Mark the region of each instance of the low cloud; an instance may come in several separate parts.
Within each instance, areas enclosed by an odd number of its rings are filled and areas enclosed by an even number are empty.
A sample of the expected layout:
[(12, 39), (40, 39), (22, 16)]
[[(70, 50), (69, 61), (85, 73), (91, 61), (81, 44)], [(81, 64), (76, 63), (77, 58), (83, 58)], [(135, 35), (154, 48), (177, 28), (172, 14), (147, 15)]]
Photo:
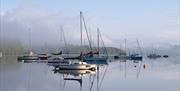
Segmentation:
[[(26, 6), (22, 7), (19, 7), (12, 10), (6, 11), (1, 12), (1, 19), (0, 17), (1, 25), (1, 35), (4, 41), (6, 39), (14, 40), (18, 40), (22, 42), (23, 44), (27, 45), (29, 42), (29, 34), (31, 34), (31, 39), (33, 44), (36, 45), (44, 45), (45, 43), (51, 45), (57, 45), (61, 44), (61, 40), (60, 39), (61, 37), (60, 26), (64, 26), (65, 36), (69, 42), (70, 40), (72, 44), (73, 43), (77, 43), (78, 38), (77, 36), (79, 33), (78, 28), (79, 30), (78, 26), (74, 27), (76, 24), (72, 24), (74, 23), (74, 19), (70, 20), (71, 19), (67, 17), (61, 12), (49, 13), (43, 10), (38, 9), (30, 6)], [(69, 27), (71, 24), (73, 27)], [(31, 31), (28, 30), (30, 29)]]
[[(57, 11), (55, 12), (47, 10), (44, 10), (31, 5), (29, 5), (23, 6), (25, 5), (6, 11), (1, 11), (0, 16), (2, 17), (0, 18), (1, 24), (1, 35), (5, 39), (10, 39), (17, 40), (21, 41), (23, 45), (28, 45), (29, 41), (29, 33), (28, 29), (30, 28), (31, 30), (32, 40), (32, 44), (35, 45), (45, 45), (43, 44), (52, 45), (58, 45), (62, 44), (61, 37), (60, 27), (62, 26), (64, 27), (65, 35), (67, 42), (67, 43), (72, 44), (79, 45), (80, 43), (79, 17), (78, 13), (72, 15), (64, 13), (66, 12), (61, 11)], [(180, 35), (178, 30), (179, 25), (174, 25), (180, 23), (176, 21), (173, 21), (178, 17), (170, 16), (169, 17), (174, 17), (170, 22), (170, 26), (166, 26), (164, 25), (169, 25), (169, 23), (161, 24), (161, 21), (167, 22), (165, 21), (169, 19), (168, 16), (167, 17), (157, 20), (157, 24), (156, 22), (154, 25), (155, 19), (149, 22), (147, 21), (151, 19), (147, 19), (145, 23), (141, 20), (139, 23), (135, 18), (134, 22), (133, 20), (118, 22), (114, 24), (113, 24), (112, 20), (107, 21), (108, 19), (101, 20), (98, 18), (94, 18), (87, 21), (88, 29), (91, 28), (92, 38), (92, 39), (96, 45), (96, 39), (97, 41), (96, 32), (96, 25), (101, 25), (100, 30), (101, 30), (104, 41), (107, 46), (114, 46), (119, 47), (120, 43), (123, 46), (125, 37), (128, 41), (128, 45), (131, 46), (138, 46), (135, 42), (137, 36), (143, 46), (146, 45), (150, 45), (153, 43), (162, 43), (177, 44), (178, 38)], [(86, 41), (85, 43), (88, 44), (86, 35), (84, 30), (83, 38), (84, 37)], [(146, 19), (147, 16), (143, 17)], [(100, 24), (97, 24), (98, 21)], [(87, 19), (89, 19), (88, 16)], [(161, 25), (163, 26), (158, 26)]]

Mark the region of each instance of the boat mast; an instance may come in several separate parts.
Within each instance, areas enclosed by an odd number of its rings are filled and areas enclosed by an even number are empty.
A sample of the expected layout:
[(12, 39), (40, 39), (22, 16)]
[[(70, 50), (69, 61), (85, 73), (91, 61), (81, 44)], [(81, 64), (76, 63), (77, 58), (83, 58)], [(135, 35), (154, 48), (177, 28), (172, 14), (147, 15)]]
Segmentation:
[(89, 41), (91, 49), (91, 51), (93, 51), (92, 44), (92, 38), (91, 29), (89, 27)]
[(0, 57), (2, 57), (2, 40), (1, 33), (2, 33), (0, 29)]
[(81, 50), (81, 56), (82, 54), (82, 50), (83, 52), (82, 45), (82, 11), (80, 11), (80, 34), (81, 46), (80, 44)]
[(69, 57), (69, 52), (66, 40), (64, 30), (62, 25), (61, 27), (61, 37), (63, 42), (64, 40), (64, 45), (67, 53)]
[(138, 44), (138, 47), (140, 51), (140, 52), (142, 56), (142, 51), (140, 47), (140, 45), (138, 39), (136, 39)]
[(82, 40), (83, 42), (82, 33), (82, 26), (84, 25), (85, 30), (88, 41), (91, 52), (92, 52), (92, 48), (90, 38), (88, 32), (88, 28), (87, 30), (85, 19), (82, 12), (80, 12), (80, 24), (81, 38), (81, 54), (83, 50), (82, 47)]
[(98, 52), (98, 57), (99, 55), (99, 28), (97, 28), (97, 40)]
[(31, 45), (32, 47), (31, 42), (31, 28), (27, 29), (29, 30), (29, 52), (33, 51), (32, 50)]
[(108, 57), (108, 52), (105, 46), (104, 42), (102, 38), (102, 36), (99, 30), (99, 36), (102, 42), (102, 46), (104, 47), (107, 57)]
[(82, 18), (84, 26), (86, 33), (86, 34), (88, 41), (91, 52), (92, 52), (92, 48), (90, 39), (87, 28), (84, 16), (82, 14)]
[(60, 46), (59, 47), (62, 52), (63, 45), (62, 40), (63, 42), (63, 26), (61, 24), (60, 29)]
[(126, 42), (127, 44), (127, 39), (125, 37), (125, 53), (127, 56), (126, 52), (127, 54), (127, 47)]

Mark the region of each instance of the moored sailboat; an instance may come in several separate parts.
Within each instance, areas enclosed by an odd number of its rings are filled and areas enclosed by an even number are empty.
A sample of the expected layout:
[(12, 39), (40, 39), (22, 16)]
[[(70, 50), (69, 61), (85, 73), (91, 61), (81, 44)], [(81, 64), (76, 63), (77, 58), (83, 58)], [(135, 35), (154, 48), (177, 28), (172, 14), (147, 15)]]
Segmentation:
[(137, 40), (138, 47), (140, 51), (140, 54), (138, 53), (131, 54), (130, 57), (131, 60), (142, 60), (143, 59), (141, 47), (140, 47), (138, 39)]
[(32, 53), (31, 42), (31, 29), (29, 29), (29, 52), (28, 53), (21, 56), (19, 56), (18, 55), (17, 60), (39, 60), (39, 59), (38, 55), (33, 52)]
[[(107, 58), (108, 58), (106, 55), (106, 57), (98, 55), (100, 54), (99, 47), (99, 38), (101, 37), (102, 42), (103, 41), (102, 38), (101, 34), (100, 36), (99, 27), (97, 30), (97, 42), (98, 48), (97, 49), (98, 51), (97, 52), (93, 52), (91, 44), (92, 40), (91, 42), (89, 37), (92, 37), (90, 36), (89, 36), (86, 26), (83, 14), (82, 13), (81, 11), (80, 14), (80, 26), (81, 40), (81, 49), (80, 60), (83, 60), (81, 61), (86, 62), (90, 64), (97, 64), (98, 63), (107, 64)], [(88, 39), (90, 50), (91, 48), (90, 52), (86, 53), (83, 53), (82, 48), (83, 47), (82, 44), (82, 27), (83, 23), (86, 31), (86, 34)], [(107, 50), (106, 49), (106, 53), (107, 55)]]

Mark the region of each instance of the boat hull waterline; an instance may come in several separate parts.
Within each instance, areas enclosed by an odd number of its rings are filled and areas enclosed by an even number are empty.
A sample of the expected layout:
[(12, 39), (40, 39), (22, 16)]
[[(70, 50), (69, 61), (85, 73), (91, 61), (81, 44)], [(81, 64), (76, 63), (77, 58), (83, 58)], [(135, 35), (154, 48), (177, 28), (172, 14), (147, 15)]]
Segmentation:
[(68, 70), (96, 70), (97, 66), (96, 68), (96, 65), (84, 64), (66, 64), (68, 65), (62, 64), (61, 66), (61, 64), (56, 67), (56, 68)]

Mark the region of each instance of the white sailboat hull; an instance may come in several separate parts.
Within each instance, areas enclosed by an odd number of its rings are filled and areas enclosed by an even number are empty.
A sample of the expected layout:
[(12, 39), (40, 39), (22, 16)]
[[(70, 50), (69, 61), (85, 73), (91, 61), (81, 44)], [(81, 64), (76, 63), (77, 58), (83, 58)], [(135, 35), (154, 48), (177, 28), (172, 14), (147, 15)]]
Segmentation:
[(82, 64), (61, 64), (63, 65), (59, 65), (58, 68), (60, 69), (73, 70), (95, 70), (96, 69), (96, 65)]

